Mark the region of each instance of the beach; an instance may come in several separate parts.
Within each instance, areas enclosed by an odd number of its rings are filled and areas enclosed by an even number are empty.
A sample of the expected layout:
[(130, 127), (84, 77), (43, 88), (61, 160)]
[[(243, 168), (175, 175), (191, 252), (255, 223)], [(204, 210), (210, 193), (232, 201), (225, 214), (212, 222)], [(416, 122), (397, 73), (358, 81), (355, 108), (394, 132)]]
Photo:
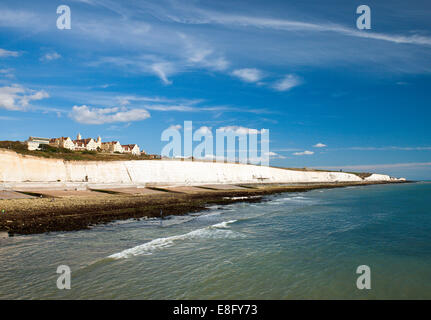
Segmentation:
[(64, 159), (50, 159), (20, 154), (6, 150), (0, 150), (0, 232), (11, 234), (29, 234), (87, 229), (93, 225), (132, 218), (136, 219), (156, 217), (161, 218), (172, 215), (180, 215), (201, 211), (214, 204), (229, 204), (237, 202), (256, 202), (263, 196), (285, 192), (301, 192), (316, 189), (387, 183), (402, 183), (406, 180), (375, 173), (361, 173), (270, 167), (236, 163), (163, 160), (89, 161), (72, 161)]
[[(59, 231), (71, 231), (85, 229), (98, 224), (127, 219), (142, 219), (154, 217), (161, 218), (172, 215), (181, 215), (206, 210), (209, 206), (217, 204), (229, 204), (237, 202), (260, 202), (263, 196), (287, 192), (303, 192), (316, 189), (387, 183), (403, 183), (401, 182), (340, 182), (338, 183), (268, 184), (220, 185), (157, 187), (138, 188), (134, 187), (123, 187), (88, 190), (80, 190), (20, 189), (27, 191), (13, 192), (2, 192), (8, 198), (0, 200), (0, 232), (6, 232), (10, 235), (19, 234), (32, 234)], [(25, 198), (18, 198), (17, 194)]]

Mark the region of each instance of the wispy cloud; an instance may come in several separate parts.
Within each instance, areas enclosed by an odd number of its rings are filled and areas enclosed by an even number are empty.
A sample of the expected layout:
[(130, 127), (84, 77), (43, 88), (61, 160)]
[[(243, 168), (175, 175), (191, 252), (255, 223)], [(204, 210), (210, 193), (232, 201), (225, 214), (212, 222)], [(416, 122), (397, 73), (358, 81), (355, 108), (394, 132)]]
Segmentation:
[[(370, 32), (365, 32), (352, 28), (347, 27), (336, 23), (310, 22), (306, 22), (298, 20), (288, 19), (279, 19), (266, 17), (239, 15), (222, 13), (210, 10), (205, 10), (194, 8), (195, 17), (191, 18), (170, 15), (171, 19), (179, 23), (190, 24), (215, 24), (240, 27), (251, 27), (261, 29), (267, 29), (287, 31), (327, 32), (339, 34), (350, 37), (365, 38), (396, 43), (400, 43), (420, 45), (431, 45), (431, 37), (425, 36), (419, 34), (405, 35)], [(193, 10), (193, 7), (189, 7), (189, 10)]]
[[(133, 73), (144, 73), (153, 74), (160, 78), (164, 85), (171, 85), (174, 81), (170, 78), (178, 74), (192, 70), (205, 69), (213, 71), (222, 72), (226, 71), (230, 64), (226, 58), (202, 40), (194, 38), (184, 33), (176, 32), (169, 32), (169, 35), (164, 34), (160, 35), (158, 39), (148, 39), (149, 43), (166, 43), (166, 46), (160, 48), (155, 45), (152, 46), (148, 44), (145, 51), (148, 53), (131, 56), (107, 56), (91, 62), (87, 64), (96, 67), (103, 65), (108, 65), (120, 67), (124, 70)], [(135, 49), (139, 48), (141, 41), (137, 36), (136, 43), (131, 43), (130, 46)], [(133, 31), (128, 29), (129, 39), (136, 39)], [(151, 54), (147, 52), (156, 52)]]
[(220, 52), (216, 52), (210, 45), (200, 40), (199, 41), (184, 33), (179, 33), (180, 40), (182, 39), (185, 49), (186, 59), (188, 67), (201, 67), (206, 68), (217, 71), (223, 71), (227, 69), (230, 63)]
[(162, 81), (165, 85), (169, 85), (173, 83), (171, 81), (167, 78), (170, 73), (171, 75), (174, 71), (174, 66), (172, 63), (166, 62), (158, 62), (160, 63), (155, 63), (151, 65), (151, 69)]
[(293, 155), (298, 156), (308, 155), (312, 155), (315, 153), (312, 151), (304, 150), (306, 151), (298, 152), (293, 153)]
[(151, 117), (147, 110), (141, 109), (128, 109), (124, 107), (120, 108), (116, 107), (112, 108), (91, 108), (85, 105), (81, 106), (74, 106), (71, 111), (69, 115), (74, 121), (84, 124), (93, 124), (97, 125), (101, 124), (119, 122), (124, 122), (141, 121)]
[(322, 143), (318, 143), (314, 145), (313, 146), (313, 147), (318, 148), (328, 147), (327, 146), (327, 145)]
[(277, 153), (273, 152), (270, 152), (265, 155), (269, 156), (272, 159), (286, 159), (286, 157)]
[(131, 126), (131, 123), (127, 123), (123, 125), (112, 125), (107, 128), (107, 130), (112, 131), (120, 131), (127, 128)]
[(245, 68), (243, 69), (237, 69), (232, 72), (232, 75), (239, 78), (243, 81), (248, 82), (257, 82), (261, 80), (264, 77), (263, 72), (258, 69), (254, 68)]
[(414, 162), (410, 163), (403, 163), (381, 164), (377, 164), (355, 165), (350, 165), (334, 166), (330, 166), (312, 167), (315, 168), (325, 169), (332, 170), (337, 170), (341, 169), (350, 170), (370, 170), (381, 169), (404, 168), (409, 168), (413, 169), (419, 167), (424, 167), (431, 166), (431, 162)]
[(49, 52), (51, 53), (47, 53), (43, 55), (40, 59), (42, 61), (50, 61), (60, 59), (62, 57), (59, 53), (55, 52)]
[(178, 130), (182, 129), (182, 125), (176, 124), (178, 125), (173, 125), (169, 126), (168, 130), (169, 129)]
[(395, 150), (404, 151), (418, 151), (431, 150), (431, 146), (415, 146), (411, 147), (391, 146), (385, 146), (381, 147), (351, 147), (347, 148), (350, 150), (367, 151), (390, 151), (392, 150), (397, 151)]
[(251, 134), (256, 134), (263, 133), (266, 129), (259, 130), (257, 129), (250, 128), (239, 126), (224, 126), (226, 127), (221, 127), (216, 130), (219, 132), (226, 133), (230, 133), (242, 135)]
[(46, 91), (42, 90), (39, 91), (35, 90), (28, 89), (19, 85), (13, 85), (11, 86), (0, 87), (0, 107), (9, 110), (20, 111), (24, 111), (30, 107), (30, 102), (50, 97)]
[[(230, 112), (253, 113), (259, 114), (272, 113), (274, 112), (266, 108), (256, 108), (252, 109), (244, 107), (225, 105), (210, 105), (203, 99), (191, 99), (175, 98), (155, 97), (133, 95), (129, 96), (116, 96), (116, 102), (122, 106), (135, 105), (149, 110), (165, 112), (201, 112), (205, 111), (214, 112)], [(104, 97), (102, 100), (106, 100)]]
[[(232, 13), (225, 10), (223, 12), (205, 8), (194, 3), (188, 3), (172, 1), (166, 2), (160, 0), (160, 3), (140, 2), (137, 5), (139, 9), (150, 13), (159, 19), (165, 21), (171, 21), (182, 24), (200, 25), (203, 24), (215, 24), (229, 27), (266, 29), (286, 31), (300, 31), (325, 33), (333, 33), (349, 37), (364, 38), (396, 43), (402, 43), (420, 45), (431, 45), (431, 37), (422, 35), (416, 32), (408, 35), (369, 31), (365, 32), (352, 27), (348, 27), (340, 23), (315, 20), (307, 21), (284, 18), (275, 18), (268, 16), (263, 16), (257, 12), (248, 15)], [(95, 5), (97, 4), (106, 7), (115, 12), (124, 16), (129, 15), (138, 9), (133, 7), (127, 14), (125, 8), (119, 11), (119, 6), (112, 3), (108, 5), (104, 2), (92, 0), (81, 0)]]
[(15, 69), (9, 68), (5, 68), (7, 69), (0, 69), (0, 75), (2, 75), (6, 78), (12, 79), (15, 78), (14, 73), (13, 74), (14, 70)]
[(9, 121), (19, 120), (19, 118), (13, 117), (4, 116), (0, 116), (0, 120), (4, 120)]
[(211, 127), (205, 126), (200, 127), (198, 130), (196, 130), (197, 135), (198, 134), (205, 135), (209, 135), (213, 133), (212, 132)]
[(292, 74), (288, 74), (290, 75), (287, 75), (282, 79), (276, 82), (273, 86), (274, 89), (278, 91), (287, 91), (301, 84), (301, 79), (297, 76)]
[(6, 57), (17, 57), (21, 54), (19, 52), (15, 51), (11, 51), (0, 48), (0, 56), (1, 58)]

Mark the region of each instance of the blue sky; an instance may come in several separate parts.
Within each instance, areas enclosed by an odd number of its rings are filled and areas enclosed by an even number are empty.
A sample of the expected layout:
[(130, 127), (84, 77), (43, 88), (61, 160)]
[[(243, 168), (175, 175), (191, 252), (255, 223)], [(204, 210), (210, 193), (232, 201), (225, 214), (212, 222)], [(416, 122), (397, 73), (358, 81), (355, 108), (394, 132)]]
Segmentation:
[[(3, 0), (0, 5), (0, 140), (26, 140), (30, 135), (43, 137), (74, 136), (80, 131), (84, 137), (102, 136), (103, 140), (119, 140), (123, 143), (137, 143), (149, 153), (160, 153), (165, 143), (160, 141), (162, 131), (171, 126), (183, 125), (183, 121), (192, 120), (195, 128), (207, 127), (213, 130), (223, 127), (266, 128), (270, 130), (271, 165), (288, 167), (310, 167), (379, 172), (415, 179), (431, 179), (431, 133), (429, 129), (431, 88), (431, 5), (428, 1), (185, 1), (112, 1), (92, 0), (58, 1), (13, 1)], [(366, 3), (371, 9), (371, 30), (357, 30), (356, 25), (356, 7)], [(72, 30), (57, 30), (57, 5), (67, 5), (71, 8)]]

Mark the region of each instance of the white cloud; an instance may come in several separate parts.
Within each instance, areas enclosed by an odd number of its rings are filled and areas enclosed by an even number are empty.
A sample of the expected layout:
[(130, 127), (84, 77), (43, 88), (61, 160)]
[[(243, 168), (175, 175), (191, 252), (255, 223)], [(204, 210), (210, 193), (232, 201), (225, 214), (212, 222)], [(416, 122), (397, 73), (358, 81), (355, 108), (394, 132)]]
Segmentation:
[(202, 67), (218, 71), (222, 71), (228, 68), (229, 64), (225, 57), (217, 53), (205, 43), (201, 41), (198, 41), (183, 33), (179, 33), (178, 35), (183, 42), (185, 47), (185, 57), (188, 63), (186, 63), (187, 66)]
[(8, 69), (0, 69), (0, 75), (2, 75), (7, 78), (12, 78), (10, 79), (14, 78), (14, 73), (13, 75), (14, 69), (10, 68), (6, 68)]
[(263, 73), (259, 70), (255, 68), (245, 68), (243, 69), (238, 69), (233, 71), (232, 74), (233, 75), (237, 77), (246, 82), (256, 82), (260, 81), (263, 77)]
[(257, 134), (265, 132), (266, 129), (259, 130), (251, 128), (248, 128), (240, 126), (224, 126), (226, 127), (221, 127), (216, 130), (223, 133), (228, 133), (241, 134), (239, 135), (246, 134)]
[(176, 125), (171, 125), (168, 129), (178, 130), (182, 129), (182, 126), (178, 124)]
[(50, 52), (52, 53), (47, 53), (40, 58), (41, 61), (50, 61), (60, 59), (62, 56), (56, 52)]
[(287, 75), (282, 79), (281, 80), (276, 82), (273, 86), (274, 89), (278, 91), (287, 91), (301, 84), (301, 81), (296, 75), (290, 74), (288, 75)]
[(212, 50), (208, 49), (203, 49), (199, 50), (194, 50), (196, 51), (192, 52), (190, 58), (189, 56), (189, 61), (194, 63), (198, 63), (204, 61), (206, 57), (212, 53)]
[(296, 152), (292, 154), (296, 156), (309, 155), (313, 155), (314, 153), (313, 151), (309, 151), (308, 150), (301, 152)]
[[(132, 36), (125, 39), (121, 35), (121, 44), (124, 41), (131, 41), (130, 46), (135, 49), (138, 47), (141, 51), (152, 52), (151, 53), (129, 56), (112, 56), (103, 57), (88, 63), (89, 66), (97, 67), (103, 64), (115, 65), (122, 68), (122, 71), (137, 73), (150, 73), (155, 75), (160, 78), (165, 85), (171, 85), (172, 81), (170, 77), (179, 73), (199, 69), (207, 69), (213, 71), (225, 71), (228, 67), (230, 63), (219, 51), (215, 50), (203, 41), (191, 38), (191, 37), (182, 33), (172, 32), (168, 35), (159, 30), (162, 34), (158, 36), (158, 32), (154, 32), (145, 36), (147, 40), (143, 45), (141, 39)], [(130, 34), (131, 30), (127, 30), (124, 34)], [(115, 41), (116, 39), (109, 38), (110, 41)], [(172, 35), (176, 33), (178, 37)], [(119, 31), (114, 31), (115, 34)]]
[(206, 99), (165, 98), (167, 97), (153, 96), (141, 96), (137, 95), (113, 96), (108, 93), (101, 93), (93, 92), (84, 96), (81, 91), (74, 93), (70, 95), (70, 91), (67, 92), (72, 99), (75, 94), (85, 98), (86, 103), (96, 105), (114, 105), (127, 106), (131, 108), (143, 108), (147, 110), (151, 110), (163, 112), (216, 112), (221, 113), (225, 111), (230, 112), (255, 113), (255, 114), (268, 113), (272, 113), (271, 110), (262, 108), (262, 109), (255, 108), (253, 109), (243, 106), (219, 105), (212, 105), (206, 104)]
[[(263, 17), (236, 15), (231, 15), (214, 11), (198, 9), (196, 13), (201, 15), (193, 19), (183, 19), (171, 16), (169, 18), (173, 19), (177, 22), (189, 24), (218, 24), (235, 26), (240, 27), (252, 27), (260, 29), (268, 29), (288, 31), (332, 32), (353, 37), (366, 38), (391, 42), (396, 43), (404, 43), (420, 45), (431, 45), (431, 37), (423, 36), (418, 34), (404, 35), (389, 34), (373, 32), (364, 32), (338, 24), (332, 23), (314, 23), (285, 19), (276, 19)], [(188, 8), (189, 12), (192, 8)]]
[(87, 66), (98, 67), (103, 64), (112, 65), (119, 67), (124, 71), (135, 73), (148, 73), (153, 74), (160, 78), (165, 85), (169, 85), (173, 83), (168, 77), (175, 74), (179, 72), (181, 67), (180, 63), (176, 61), (165, 61), (154, 55), (139, 55), (141, 56), (129, 57), (103, 57), (95, 61), (89, 62)]
[(398, 151), (420, 151), (431, 150), (431, 146), (427, 146), (415, 147), (417, 146), (411, 147), (391, 146), (387, 146), (383, 147), (353, 147), (347, 148), (348, 150), (367, 151), (389, 151), (393, 150)]
[(0, 48), (0, 57), (17, 57), (21, 54), (19, 52), (15, 51), (10, 51)]
[(169, 85), (173, 83), (171, 81), (167, 78), (169, 74), (173, 73), (174, 69), (172, 63), (166, 62), (161, 62), (157, 63), (154, 63), (151, 67), (152, 71), (160, 78), (165, 85)]
[(327, 147), (327, 145), (322, 143), (318, 143), (316, 144), (312, 147), (319, 148)]
[(413, 169), (419, 167), (427, 166), (431, 166), (431, 162), (418, 162), (414, 163), (404, 163), (384, 164), (380, 164), (358, 165), (353, 165), (335, 166), (315, 167), (313, 168), (318, 168), (330, 170), (337, 170), (341, 169), (348, 170), (368, 170), (383, 169), (400, 168)]
[(125, 122), (140, 121), (149, 118), (150, 114), (146, 110), (142, 109), (128, 109), (124, 107), (120, 108), (115, 107), (113, 108), (91, 108), (85, 105), (80, 106), (74, 106), (69, 114), (70, 117), (77, 122), (85, 124), (99, 124), (119, 122)]
[(114, 131), (120, 131), (129, 127), (130, 127), (131, 123), (127, 123), (123, 125), (112, 125), (107, 128), (107, 130)]
[(198, 134), (207, 135), (212, 134), (211, 128), (207, 126), (203, 126), (199, 128), (196, 132)]
[(189, 112), (198, 111), (198, 109), (194, 107), (185, 105), (146, 105), (145, 107), (150, 110), (159, 111), (172, 111), (185, 112)]
[(213, 51), (209, 49), (196, 49), (188, 59), (188, 60), (192, 65), (201, 66), (218, 71), (222, 71), (228, 68), (229, 62), (223, 57), (213, 57)]
[(266, 155), (270, 157), (270, 158), (277, 159), (286, 159), (286, 157), (281, 155), (274, 152), (269, 152), (264, 155)]
[(13, 110), (20, 111), (24, 110), (29, 107), (30, 101), (40, 100), (49, 97), (49, 94), (43, 90), (39, 91), (28, 89), (18, 85), (14, 85), (10, 86), (0, 87), (0, 107), (9, 110)]

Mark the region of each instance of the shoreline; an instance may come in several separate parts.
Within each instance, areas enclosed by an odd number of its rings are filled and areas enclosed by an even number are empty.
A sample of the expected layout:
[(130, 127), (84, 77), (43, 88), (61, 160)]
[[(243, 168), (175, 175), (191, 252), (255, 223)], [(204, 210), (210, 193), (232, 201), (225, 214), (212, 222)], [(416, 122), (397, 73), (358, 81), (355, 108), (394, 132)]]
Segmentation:
[[(288, 192), (306, 192), (311, 190), (382, 184), (407, 183), (407, 182), (365, 182), (327, 183), (295, 185), (237, 185), (230, 189), (206, 187), (148, 188), (148, 194), (131, 194), (123, 193), (121, 189), (83, 191), (89, 193), (82, 195), (58, 196), (54, 191), (49, 195), (41, 197), (33, 197), (40, 193), (34, 193), (32, 198), (22, 199), (12, 199), (0, 200), (0, 233), (6, 233), (10, 236), (66, 231), (75, 231), (88, 229), (97, 224), (105, 224), (114, 221), (155, 217), (164, 217), (172, 215), (182, 215), (206, 210), (209, 205), (224, 205), (239, 202), (261, 202), (264, 196)], [(22, 194), (33, 194), (28, 192), (22, 192)]]

